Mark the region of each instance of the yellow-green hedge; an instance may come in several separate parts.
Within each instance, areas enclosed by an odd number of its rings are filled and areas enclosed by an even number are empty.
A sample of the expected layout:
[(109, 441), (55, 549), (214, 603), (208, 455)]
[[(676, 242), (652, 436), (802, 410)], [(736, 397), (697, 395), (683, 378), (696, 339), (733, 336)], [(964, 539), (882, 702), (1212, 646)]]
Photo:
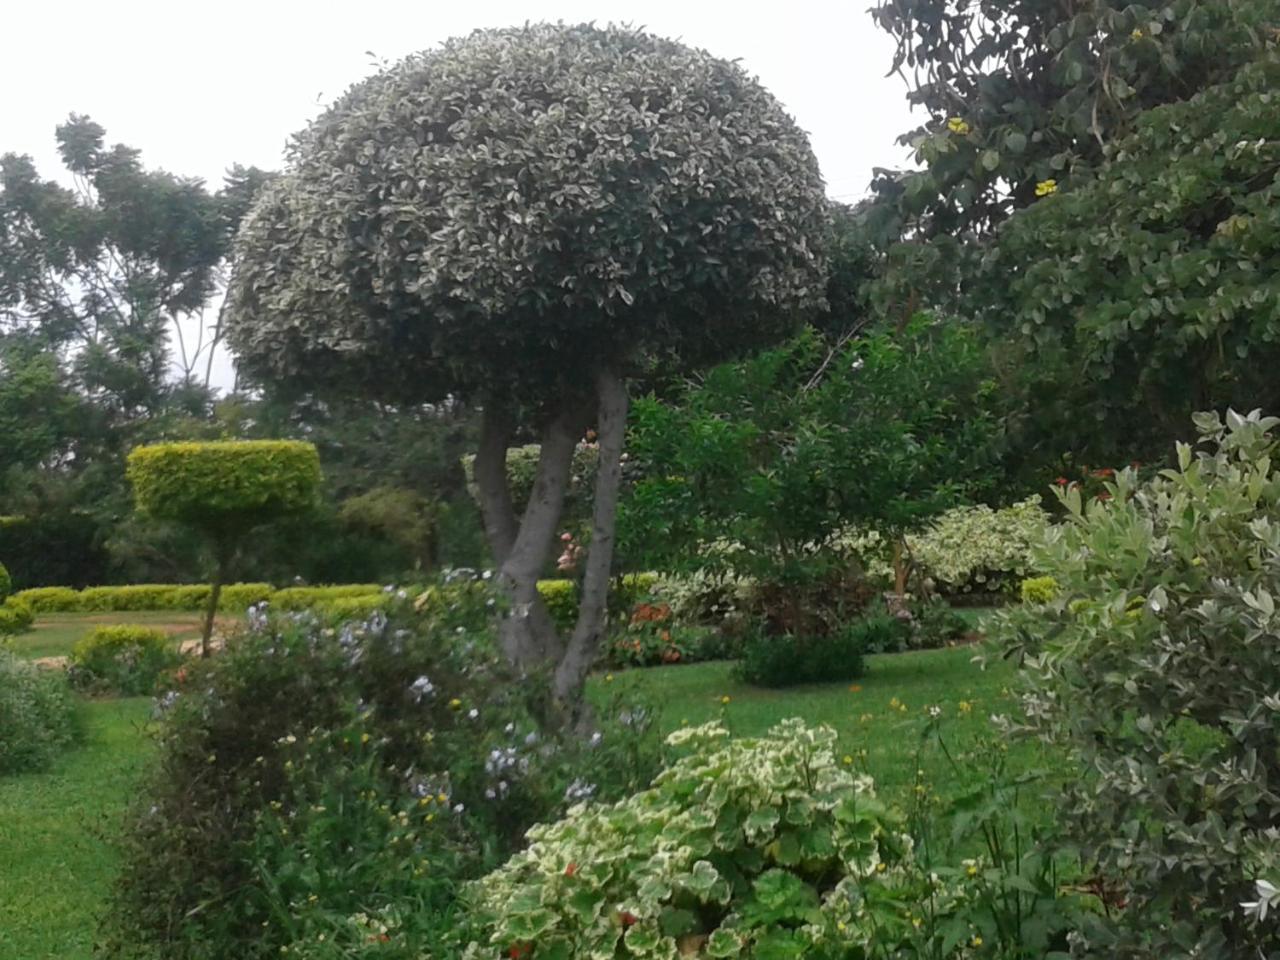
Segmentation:
[(153, 516), (214, 530), (232, 532), (312, 507), (321, 482), (320, 462), (314, 444), (296, 441), (222, 441), (218, 442), (159, 444), (134, 448), (128, 457), (127, 472), (140, 511)]
[(278, 610), (298, 610), (310, 608), (341, 599), (367, 597), (380, 592), (381, 588), (378, 584), (348, 584), (346, 585), (334, 585), (295, 587), (287, 588), (274, 592), (269, 599), (271, 606)]
[[(207, 584), (139, 584), (134, 585), (90, 587), (80, 591), (60, 586), (32, 588), (13, 595), (38, 613), (63, 612), (116, 612), (158, 610), (195, 611), (203, 609), (208, 600), (210, 588)], [(268, 583), (238, 583), (224, 586), (218, 608), (225, 610), (241, 610), (270, 598), (275, 591)]]

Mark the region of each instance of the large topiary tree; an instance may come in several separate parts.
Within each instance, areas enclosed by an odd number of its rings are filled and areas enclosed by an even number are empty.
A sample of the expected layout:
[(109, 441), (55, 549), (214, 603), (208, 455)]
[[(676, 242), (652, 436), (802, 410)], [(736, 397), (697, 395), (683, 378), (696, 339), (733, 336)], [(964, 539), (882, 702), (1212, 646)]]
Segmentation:
[(160, 519), (181, 523), (199, 532), (207, 541), (214, 559), (211, 589), (202, 630), (201, 655), (207, 656), (222, 585), (228, 581), (231, 564), (242, 539), (255, 527), (306, 511), (315, 503), (322, 476), (318, 455), (313, 444), (295, 441), (226, 441), (222, 442), (157, 444), (135, 448), (128, 457), (127, 473), (139, 511)]
[[(244, 223), (230, 296), (229, 337), (246, 374), (421, 402), (450, 397), (480, 404), (485, 415), (474, 471), (500, 582), (513, 602), (500, 632), (505, 653), (519, 665), (552, 661), (557, 699), (576, 705), (603, 627), (630, 376), (649, 365), (669, 370), (694, 368), (780, 337), (822, 300), (827, 209), (818, 168), (805, 136), (773, 97), (737, 65), (630, 28), (539, 24), (472, 34), (406, 60), (356, 86), (293, 141), (288, 172), (271, 186)], [(557, 527), (575, 443), (594, 417), (601, 461), (593, 502), (593, 544), (585, 567), (580, 617), (568, 641), (558, 636), (535, 590)], [(537, 436), (542, 445), (533, 490), (522, 518), (516, 518), (504, 463), (518, 428)]]

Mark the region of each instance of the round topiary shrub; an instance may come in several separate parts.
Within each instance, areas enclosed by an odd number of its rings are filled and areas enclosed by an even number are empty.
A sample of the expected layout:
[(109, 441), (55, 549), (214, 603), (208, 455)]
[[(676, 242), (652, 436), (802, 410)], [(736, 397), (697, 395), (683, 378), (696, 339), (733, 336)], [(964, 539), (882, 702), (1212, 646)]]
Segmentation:
[(19, 598), (11, 596), (0, 604), (0, 636), (20, 633), (29, 629), (34, 621), (34, 612), (29, 604)]
[(75, 644), (70, 656), (68, 674), (74, 686), (93, 692), (106, 692), (124, 695), (140, 695), (153, 693), (161, 676), (182, 661), (174, 640), (162, 630), (144, 626), (126, 624), (98, 627)]
[(135, 448), (128, 457), (127, 475), (140, 511), (151, 516), (190, 526), (206, 538), (214, 554), (214, 569), (202, 635), (201, 654), (208, 655), (213, 623), (219, 604), (222, 585), (228, 580), (234, 553), (241, 540), (253, 527), (309, 510), (316, 501), (322, 476), (318, 455), (313, 444), (294, 441), (228, 441), (224, 442), (163, 444)]
[(55, 672), (42, 670), (17, 658), (0, 647), (0, 775), (46, 769), (57, 754), (73, 742), (77, 731), (75, 701), (63, 676)]

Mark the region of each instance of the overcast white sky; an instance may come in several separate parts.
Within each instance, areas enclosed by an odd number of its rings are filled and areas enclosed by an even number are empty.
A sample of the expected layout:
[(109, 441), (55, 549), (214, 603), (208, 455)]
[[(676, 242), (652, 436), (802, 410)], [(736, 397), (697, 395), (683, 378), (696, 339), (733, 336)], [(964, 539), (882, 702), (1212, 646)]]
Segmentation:
[[(140, 148), (145, 164), (218, 183), (230, 163), (277, 168), (286, 138), (352, 83), (374, 71), (367, 50), (389, 61), (475, 28), (542, 20), (629, 22), (742, 62), (780, 99), (810, 135), (832, 197), (852, 201), (863, 195), (874, 166), (900, 166), (908, 160), (894, 138), (912, 125), (901, 80), (886, 76), (893, 48), (865, 11), (873, 0), (794, 0), (782, 3), (633, 0), (472, 0), (463, 2), (368, 0), (352, 3), (225, 0), (217, 4), (131, 0), (10, 0), (0, 52), (0, 151), (31, 154), (45, 177), (60, 174), (53, 138), (54, 127), (71, 112), (88, 114), (107, 128), (108, 140)], [(221, 357), (215, 382), (230, 384), (230, 363)]]

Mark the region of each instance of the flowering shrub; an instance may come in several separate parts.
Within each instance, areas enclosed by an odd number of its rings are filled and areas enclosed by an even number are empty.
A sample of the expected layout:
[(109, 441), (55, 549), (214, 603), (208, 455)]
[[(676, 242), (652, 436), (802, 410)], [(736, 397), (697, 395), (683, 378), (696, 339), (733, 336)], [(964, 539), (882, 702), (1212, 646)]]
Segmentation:
[(106, 931), (108, 956), (127, 957), (151, 949), (169, 958), (346, 958), (366, 949), (381, 960), (410, 960), (437, 949), (446, 955), (458, 924), (457, 886), (499, 863), (522, 845), (526, 827), (587, 796), (613, 797), (637, 788), (652, 774), (651, 711), (599, 704), (600, 731), (586, 740), (546, 731), (537, 722), (539, 685), (512, 676), (490, 642), (491, 601), (486, 581), (457, 579), (408, 600), (386, 593), (386, 612), (331, 628), (316, 614), (250, 612), (250, 625), (219, 656), (187, 667), (180, 683), (157, 701), (159, 749), (155, 767), (128, 819), (122, 870)]
[(1038, 561), (1061, 588), (1049, 603), (1011, 608), (994, 622), (1006, 652), (1024, 659), (1024, 730), (1069, 751), (1067, 763), (1081, 774), (1063, 783), (1061, 816), (1104, 883), (1127, 908), (1096, 916), (1084, 939), (1095, 957), (1269, 956), (1276, 943), (1274, 929), (1243, 913), (1240, 903), (1257, 903), (1259, 873), (1247, 853), (1280, 819), (1280, 715), (1277, 599), (1280, 595), (1280, 473), (1275, 467), (1277, 419), (1255, 413), (1196, 416), (1202, 448), (1178, 445), (1177, 467), (1143, 483), (1133, 470), (1120, 471), (1109, 485), (1110, 500), (1086, 499), (1072, 486), (1058, 492), (1068, 521), (1048, 530)]
[(71, 652), (68, 675), (75, 687), (95, 692), (107, 692), (125, 695), (140, 695), (153, 693), (160, 676), (180, 662), (181, 658), (171, 637), (162, 630), (138, 625), (115, 625), (96, 628), (76, 643)]
[(45, 769), (56, 755), (74, 741), (77, 730), (75, 719), (75, 703), (64, 678), (56, 673), (42, 670), (17, 658), (0, 646), (0, 775)]

